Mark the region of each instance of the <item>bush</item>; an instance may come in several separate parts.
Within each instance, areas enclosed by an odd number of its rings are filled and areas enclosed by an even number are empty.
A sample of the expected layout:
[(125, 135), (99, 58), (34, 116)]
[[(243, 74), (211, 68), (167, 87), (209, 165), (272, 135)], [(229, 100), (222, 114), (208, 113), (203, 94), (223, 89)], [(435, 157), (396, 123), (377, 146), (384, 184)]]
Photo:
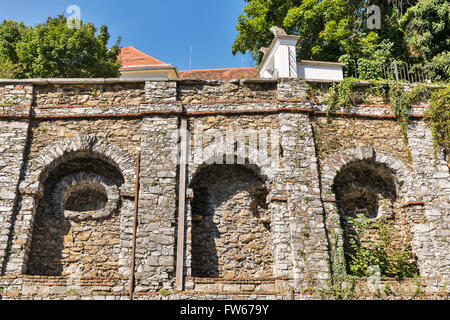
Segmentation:
[(434, 82), (438, 82), (442, 81), (446, 82), (450, 81), (450, 51), (445, 51), (435, 56), (431, 61), (426, 64), (426, 68), (428, 69), (430, 79)]
[[(372, 266), (379, 266), (382, 276), (389, 277), (394, 277), (399, 279), (408, 278), (412, 278), (418, 275), (418, 270), (409, 247), (398, 249), (393, 246), (392, 235), (394, 231), (392, 226), (388, 224), (388, 220), (371, 221), (361, 214), (354, 218), (349, 218), (349, 222), (355, 232), (354, 234), (349, 235), (349, 242), (352, 253), (348, 252), (349, 262), (349, 268), (350, 274), (360, 277), (368, 276)], [(369, 225), (377, 229), (381, 239), (376, 243), (371, 241), (361, 241)]]
[(375, 61), (362, 58), (358, 59), (358, 65), (357, 69), (359, 78), (362, 79), (367, 80), (372, 79), (376, 79), (380, 78), (381, 74), (381, 66)]
[(339, 58), (338, 62), (345, 64), (344, 71), (344, 77), (347, 78), (353, 76), (357, 70), (357, 65), (355, 60), (348, 54), (344, 54)]

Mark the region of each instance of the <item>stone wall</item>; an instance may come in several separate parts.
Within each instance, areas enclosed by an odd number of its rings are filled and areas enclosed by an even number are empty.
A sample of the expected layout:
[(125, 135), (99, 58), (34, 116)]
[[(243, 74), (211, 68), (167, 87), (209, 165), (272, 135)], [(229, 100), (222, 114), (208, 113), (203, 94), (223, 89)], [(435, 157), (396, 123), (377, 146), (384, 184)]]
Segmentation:
[(28, 132), (28, 125), (26, 122), (14, 121), (1, 121), (0, 132), (0, 182), (1, 186), (0, 191), (0, 221), (1, 225), (0, 232), (0, 261), (4, 262), (7, 257), (7, 247), (9, 240), (9, 235), (12, 226), (14, 217), (12, 213), (16, 210), (18, 204), (17, 193), (20, 174), (23, 169), (23, 160)]
[(273, 266), (271, 230), (261, 219), (268, 215), (268, 208), (266, 203), (267, 191), (263, 181), (249, 169), (236, 165), (212, 165), (197, 173), (195, 180), (191, 183), (194, 193), (194, 199), (191, 203), (193, 220), (192, 227), (192, 276), (197, 277), (224, 278), (269, 278), (273, 272)]
[[(228, 82), (187, 80), (167, 81), (140, 81), (109, 79), (41, 79), (2, 81), (0, 87), (0, 293), (2, 299), (128, 299), (128, 280), (133, 274), (135, 299), (293, 299), (332, 298), (330, 283), (335, 277), (346, 241), (345, 216), (365, 211), (371, 219), (387, 218), (394, 231), (393, 247), (409, 251), (423, 279), (410, 281), (405, 291), (394, 280), (385, 280), (381, 298), (445, 298), (450, 266), (448, 233), (450, 193), (448, 164), (442, 151), (433, 159), (431, 132), (421, 116), (426, 105), (413, 107), (405, 139), (392, 109), (382, 101), (352, 106), (351, 111), (339, 110), (327, 121), (326, 106), (306, 98), (306, 82), (298, 80), (241, 79)], [(181, 118), (187, 119), (190, 136), (188, 148), (185, 218), (183, 256), (177, 255), (178, 235), (180, 165), (178, 161)], [(175, 284), (178, 258), (183, 260), (183, 290), (179, 291)], [(362, 285), (350, 298), (379, 298)], [(369, 229), (369, 239), (377, 241), (379, 233)], [(133, 230), (135, 203), (137, 211), (137, 229)], [(134, 190), (138, 176), (140, 189)], [(130, 268), (133, 257), (135, 261), (134, 271)]]

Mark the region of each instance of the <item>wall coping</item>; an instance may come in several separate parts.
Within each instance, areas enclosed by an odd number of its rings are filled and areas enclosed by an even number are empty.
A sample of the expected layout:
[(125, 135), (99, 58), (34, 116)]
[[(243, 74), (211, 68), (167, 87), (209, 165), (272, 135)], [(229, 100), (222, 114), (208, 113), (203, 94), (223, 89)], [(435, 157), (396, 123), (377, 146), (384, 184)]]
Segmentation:
[[(262, 83), (277, 83), (285, 81), (292, 81), (315, 84), (316, 83), (338, 83), (342, 81), (336, 80), (310, 79), (282, 78), (255, 78), (233, 79), (228, 81), (220, 80), (208, 80), (192, 78), (167, 79), (161, 78), (148, 79), (136, 78), (33, 78), (31, 79), (0, 79), (0, 85), (15, 84), (29, 84), (39, 86), (44, 86), (53, 84), (72, 85), (84, 85), (107, 84), (147, 83), (150, 82), (171, 82), (191, 84), (220, 84), (231, 83), (235, 84)], [(376, 82), (369, 80), (358, 80), (353, 85), (363, 87), (373, 85)], [(445, 84), (433, 84), (425, 83), (427, 87), (443, 88), (449, 86)], [(415, 83), (400, 82), (400, 84), (413, 86), (418, 85)]]
[[(162, 78), (142, 79), (144, 78), (34, 78), (30, 79), (0, 79), (0, 84), (29, 84), (38, 85), (61, 84), (68, 84), (66, 85), (75, 84), (109, 84), (132, 83), (162, 82), (198, 83), (269, 83), (277, 83), (281, 79), (277, 78), (271, 79), (255, 78), (235, 79), (227, 81), (221, 80), (208, 80), (192, 78), (166, 79)], [(293, 81), (297, 79), (289, 79)], [(299, 79), (297, 80), (301, 81), (303, 80)]]

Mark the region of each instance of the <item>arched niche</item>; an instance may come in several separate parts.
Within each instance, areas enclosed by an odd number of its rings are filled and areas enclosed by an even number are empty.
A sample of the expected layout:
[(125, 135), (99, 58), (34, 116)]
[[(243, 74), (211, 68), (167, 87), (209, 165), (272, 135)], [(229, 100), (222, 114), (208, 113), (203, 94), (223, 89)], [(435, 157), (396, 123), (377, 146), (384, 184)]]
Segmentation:
[[(398, 197), (399, 186), (396, 179), (394, 171), (385, 164), (376, 162), (372, 159), (362, 159), (347, 163), (337, 173), (333, 181), (332, 189), (336, 198), (336, 204), (343, 236), (343, 249), (347, 272), (358, 276), (367, 275), (371, 268), (380, 268), (382, 276), (397, 277), (401, 275), (410, 273), (410, 277), (417, 272), (416, 259), (411, 250), (411, 237), (407, 222), (406, 212), (402, 205), (402, 199)], [(365, 271), (365, 264), (375, 264), (369, 265)]]
[(220, 278), (267, 278), (272, 276), (273, 270), (272, 242), (270, 230), (269, 210), (266, 199), (269, 192), (263, 178), (256, 174), (258, 167), (247, 164), (242, 165), (236, 164), (214, 164), (200, 166), (193, 178), (189, 186), (193, 191), (193, 198), (191, 202), (192, 228), (191, 273), (193, 277)]
[(120, 216), (122, 205), (121, 192), (130, 190), (131, 180), (135, 176), (130, 166), (134, 162), (133, 158), (117, 146), (105, 143), (96, 137), (80, 137), (56, 142), (44, 149), (39, 157), (33, 159), (26, 182), (36, 181), (27, 185), (41, 196), (35, 203), (34, 220), (32, 228), (31, 243), (27, 253), (26, 274), (50, 276), (69, 275), (72, 270), (77, 270), (84, 276), (109, 277), (117, 276), (120, 246), (120, 233), (121, 227)]

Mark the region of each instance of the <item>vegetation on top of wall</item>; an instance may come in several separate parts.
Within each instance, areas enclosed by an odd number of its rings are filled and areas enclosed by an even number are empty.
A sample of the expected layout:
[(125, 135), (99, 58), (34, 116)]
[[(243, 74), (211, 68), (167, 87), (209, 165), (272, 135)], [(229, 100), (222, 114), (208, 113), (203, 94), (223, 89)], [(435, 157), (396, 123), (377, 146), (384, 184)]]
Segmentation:
[(330, 88), (329, 92), (324, 101), (327, 105), (327, 120), (330, 120), (331, 114), (337, 107), (344, 108), (345, 112), (349, 112), (352, 101), (352, 96), (351, 94), (354, 87), (354, 83), (358, 80), (354, 78), (347, 78), (342, 81), (338, 83), (333, 83)]
[(4, 20), (0, 22), (0, 78), (75, 78), (118, 77), (121, 64), (118, 58), (120, 51), (120, 37), (112, 47), (108, 48), (108, 44), (110, 37), (107, 26), (96, 27), (91, 23), (80, 22), (80, 28), (71, 28), (66, 17), (62, 14), (55, 17), (48, 17), (45, 22), (32, 26), (27, 26), (22, 22), (18, 22), (11, 20)]
[[(426, 100), (428, 99), (429, 93), (428, 87), (423, 84), (416, 85), (410, 92), (406, 92), (403, 86), (397, 82), (393, 82), (388, 84), (389, 88), (389, 101), (393, 110), (394, 114), (398, 117), (398, 121), (401, 127), (403, 138), (406, 143), (408, 142), (407, 133), (407, 125), (409, 118), (409, 110), (413, 103), (415, 103)], [(412, 156), (408, 148), (409, 154), (408, 156), (411, 163), (412, 159)]]
[(327, 105), (326, 114), (327, 121), (330, 122), (334, 111), (341, 108), (348, 113), (352, 105), (362, 102), (368, 102), (376, 97), (380, 98), (385, 102), (390, 104), (394, 113), (397, 117), (402, 130), (403, 138), (407, 141), (406, 127), (409, 119), (409, 111), (412, 105), (426, 101), (430, 101), (430, 108), (426, 109), (424, 113), (426, 121), (430, 124), (433, 134), (435, 155), (437, 155), (437, 148), (439, 144), (444, 147), (447, 153), (450, 153), (450, 88), (448, 85), (444, 87), (431, 87), (425, 84), (417, 84), (413, 86), (410, 91), (406, 91), (404, 86), (401, 82), (387, 80), (373, 81), (366, 90), (358, 92), (355, 84), (361, 80), (354, 78), (347, 78), (338, 83), (333, 83), (326, 89), (322, 85), (312, 86), (308, 84), (306, 88), (306, 96), (308, 100), (317, 103), (323, 103)]

